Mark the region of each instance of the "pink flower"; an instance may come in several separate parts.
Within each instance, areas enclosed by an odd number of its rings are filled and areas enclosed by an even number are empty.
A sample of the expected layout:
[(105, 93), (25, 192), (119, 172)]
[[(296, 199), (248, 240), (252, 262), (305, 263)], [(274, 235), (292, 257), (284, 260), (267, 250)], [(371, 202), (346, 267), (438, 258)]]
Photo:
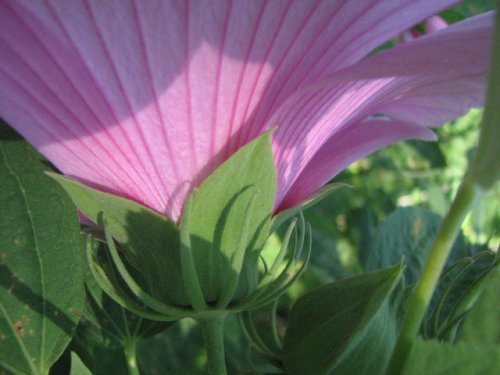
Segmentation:
[(487, 70), (492, 14), (479, 16), (364, 59), (374, 48), (457, 1), (414, 0), (318, 1), (110, 1), (1, 1), (0, 5), (0, 114), (64, 173), (95, 187), (136, 200), (178, 221), (187, 194), (234, 152), (267, 129), (278, 127), (273, 137), (273, 150), (278, 176), (276, 211), (299, 204), (352, 162), (377, 149), (403, 139), (435, 139), (430, 127), (438, 126), (466, 112), (472, 106), (481, 106)]

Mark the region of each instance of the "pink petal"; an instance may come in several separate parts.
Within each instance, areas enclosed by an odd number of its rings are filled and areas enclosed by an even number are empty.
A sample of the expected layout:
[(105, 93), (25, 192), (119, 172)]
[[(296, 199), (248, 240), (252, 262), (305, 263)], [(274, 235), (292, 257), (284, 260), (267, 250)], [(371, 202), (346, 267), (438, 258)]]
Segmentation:
[(136, 200), (165, 214), (174, 220), (178, 219), (187, 192), (202, 181), (220, 162), (267, 127), (271, 118), (294, 93), (360, 60), (374, 48), (414, 24), (456, 2), (451, 0), (437, 2), (429, 0), (368, 0), (360, 2), (332, 1), (165, 1), (161, 0), (135, 1), (48, 0), (35, 2), (1, 1), (0, 6), (0, 113), (61, 170), (92, 185)]
[(331, 178), (325, 176), (335, 176), (352, 163), (373, 152), (393, 143), (407, 139), (436, 140), (435, 134), (427, 128), (412, 124), (382, 119), (374, 119), (350, 125), (345, 127), (331, 138), (317, 151), (291, 187), (290, 192), (275, 210), (280, 211), (295, 206), (315, 194), (319, 187), (325, 184)]
[[(404, 123), (424, 127), (440, 125), (466, 112), (470, 107), (480, 105), (485, 87), (485, 79), (488, 68), (490, 39), (493, 19), (490, 13), (401, 45), (391, 50), (371, 57), (303, 90), (287, 101), (268, 124), (279, 125), (274, 141), (274, 151), (280, 180), (277, 207), (283, 208), (307, 198), (306, 193), (312, 193), (350, 163), (364, 156), (377, 148), (396, 141), (397, 137), (389, 136), (392, 125)], [(351, 135), (349, 128), (359, 126), (372, 116), (381, 114), (392, 121), (377, 126), (388, 126), (388, 132), (381, 132), (368, 147), (364, 137)], [(322, 149), (320, 158), (324, 167), (321, 172), (311, 172), (314, 162), (318, 160), (317, 151)], [(407, 139), (414, 130), (407, 128), (393, 129), (401, 139)], [(336, 139), (337, 135), (353, 141), (339, 146)], [(331, 159), (344, 161), (337, 168), (333, 165)], [(337, 149), (350, 155), (339, 159)], [(365, 146), (359, 149), (356, 140)], [(425, 133), (415, 135), (420, 139)], [(328, 152), (328, 145), (335, 146)]]

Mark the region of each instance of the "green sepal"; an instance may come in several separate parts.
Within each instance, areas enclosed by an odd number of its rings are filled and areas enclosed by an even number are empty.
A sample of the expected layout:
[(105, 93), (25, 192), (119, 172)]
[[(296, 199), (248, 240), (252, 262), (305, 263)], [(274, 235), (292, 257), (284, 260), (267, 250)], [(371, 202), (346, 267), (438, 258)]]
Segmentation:
[(263, 356), (274, 366), (284, 371), (282, 360), (283, 356), (283, 337), (278, 326), (277, 312), (279, 300), (277, 298), (274, 302), (259, 310), (250, 310), (239, 313), (238, 318), (241, 330), (244, 335), (251, 344), (251, 348)]
[[(89, 268), (93, 276), (101, 288), (114, 300), (119, 304), (133, 313), (143, 318), (165, 322), (178, 320), (189, 315), (190, 310), (186, 308), (186, 313), (183, 313), (180, 308), (173, 307), (170, 309), (166, 306), (159, 311), (151, 309), (137, 294), (137, 290), (133, 291), (127, 283), (122, 277), (109, 251), (117, 251), (112, 249), (101, 251), (103, 249), (97, 248), (87, 241), (86, 251)], [(154, 298), (144, 292), (148, 300)], [(170, 310), (167, 313), (166, 309)]]
[(269, 233), (276, 188), (276, 175), (271, 146), (271, 132), (267, 132), (242, 148), (212, 173), (190, 197), (180, 224), (182, 233), (183, 253), (190, 255), (184, 258), (182, 269), (189, 278), (191, 298), (199, 299), (198, 283), (205, 302), (209, 304), (226, 304), (239, 300), (252, 291), (257, 286), (259, 253)]
[(402, 288), (397, 287), (401, 280), (402, 270), (401, 264), (389, 268), (332, 283), (318, 288), (302, 296), (293, 306), (283, 345), (284, 363), (287, 373), (294, 375), (349, 374), (369, 375), (382, 374), (386, 366), (397, 336), (398, 316), (402, 294)]
[(195, 311), (202, 311), (207, 309), (207, 306), (196, 268), (191, 241), (190, 229), (192, 214), (192, 198), (188, 197), (187, 201), (184, 208), (183, 218), (181, 224), (181, 263), (184, 287), (187, 295), (188, 301)]
[(242, 302), (235, 305), (235, 309), (245, 310), (256, 309), (265, 306), (285, 293), (288, 289), (303, 273), (309, 261), (312, 248), (312, 238), (310, 225), (306, 225), (303, 215), (301, 214), (298, 221), (297, 219), (292, 220), (284, 237), (280, 250), (276, 255), (270, 267), (267, 267), (264, 261), (265, 270), (253, 292), (245, 298)]
[(151, 336), (163, 331), (172, 325), (174, 322), (163, 322), (146, 319), (125, 309), (100, 288), (95, 279), (90, 274), (86, 281), (86, 287), (87, 303), (81, 321), (74, 339), (83, 342), (88, 342), (92, 345), (97, 345), (109, 348), (122, 348), (130, 339), (137, 338), (143, 338)]
[(165, 303), (184, 306), (188, 304), (183, 288), (178, 286), (182, 285), (182, 279), (180, 269), (180, 245), (179, 232), (175, 225), (165, 217), (148, 208), (130, 200), (96, 190), (61, 175), (50, 173), (53, 178), (63, 187), (73, 200), (77, 207), (93, 222), (98, 224), (101, 212), (106, 219), (108, 236), (119, 242), (127, 260), (138, 272), (145, 281), (144, 289), (155, 298)]
[[(100, 375), (126, 373), (127, 369), (124, 348), (130, 341), (149, 337), (158, 334), (171, 326), (173, 322), (162, 322), (150, 320), (131, 312), (120, 305), (101, 289), (92, 275), (88, 274), (86, 280), (87, 303), (82, 315), (82, 319), (72, 342), (71, 349), (76, 352), (93, 374)], [(99, 247), (104, 248), (105, 244), (95, 242)]]

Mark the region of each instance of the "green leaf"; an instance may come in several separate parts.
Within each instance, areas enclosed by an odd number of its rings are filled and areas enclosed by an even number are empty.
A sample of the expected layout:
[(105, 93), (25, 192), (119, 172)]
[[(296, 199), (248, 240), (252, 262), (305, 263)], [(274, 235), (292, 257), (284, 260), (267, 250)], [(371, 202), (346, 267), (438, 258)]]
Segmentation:
[(435, 142), (431, 142), (419, 141), (414, 140), (405, 142), (412, 147), (424, 158), (429, 161), (431, 168), (442, 168), (446, 166), (446, 159), (442, 151), (441, 151), (439, 143)]
[(273, 208), (276, 185), (276, 176), (270, 141), (271, 133), (267, 132), (241, 149), (211, 174), (191, 196), (185, 208), (181, 224), (185, 273), (190, 275), (187, 281), (191, 289), (192, 299), (199, 300), (200, 288), (205, 301), (211, 303), (220, 302), (221, 307), (252, 291), (257, 284), (259, 253), (269, 233), (270, 225), (270, 217)]
[(451, 375), (490, 375), (497, 374), (500, 370), (500, 347), (481, 347), (464, 343), (453, 345), (439, 342), (434, 340), (430, 341), (424, 341), (419, 338), (414, 344), (401, 375)]
[(203, 347), (203, 339), (198, 325), (192, 319), (185, 319), (180, 321), (166, 331), (158, 335), (140, 341), (137, 346), (138, 363), (144, 374), (167, 374), (184, 375), (203, 374), (206, 363), (206, 353)]
[(466, 0), (443, 12), (442, 12), (441, 16), (449, 23), (454, 23), (462, 20), (469, 17), (491, 10), (495, 8), (495, 0)]
[(70, 348), (77, 353), (87, 368), (91, 371), (92, 375), (127, 374), (127, 366), (125, 354), (122, 348), (110, 348), (90, 341), (86, 341), (83, 347), (83, 342), (72, 343)]
[(495, 0), (466, 0), (452, 8), (466, 18), (474, 16), (487, 11), (495, 9)]
[(41, 158), (30, 146), (4, 125), (0, 124), (0, 342), (0, 372), (19, 374), (47, 374), (51, 366), (60, 356), (70, 341), (80, 318), (85, 296), (83, 287), (84, 273), (83, 251), (80, 236), (80, 227), (75, 207), (60, 186), (44, 174), (45, 165), (40, 162)]
[[(157, 374), (194, 375), (205, 374), (207, 358), (199, 325), (193, 319), (183, 319), (165, 331), (152, 337), (139, 341), (137, 345), (138, 364), (142, 375)], [(225, 342), (227, 373), (240, 375), (247, 374), (259, 374), (267, 373), (267, 366), (260, 361), (257, 365), (257, 372), (248, 358), (249, 349), (248, 343), (242, 336), (235, 314), (230, 314), (225, 323)], [(121, 374), (125, 372), (109, 372), (105, 374), (101, 373), (97, 375), (108, 375)]]
[[(414, 284), (418, 280), (426, 259), (442, 220), (440, 216), (422, 208), (414, 207), (399, 208), (386, 218), (377, 230), (374, 236), (370, 251), (366, 252), (366, 256), (360, 259), (366, 272), (390, 266), (403, 260), (406, 267), (404, 273), (406, 284)], [(455, 243), (448, 263), (461, 258), (470, 254), (470, 249), (464, 244), (463, 237), (459, 236)]]
[(76, 353), (72, 352), (71, 355), (71, 370), (70, 375), (93, 375), (90, 371), (84, 364), (81, 360)]
[(187, 302), (182, 286), (182, 279), (180, 269), (180, 243), (178, 230), (167, 218), (133, 201), (93, 189), (68, 178), (54, 174), (50, 174), (68, 193), (78, 208), (94, 223), (99, 223), (99, 216), (102, 212), (107, 222), (107, 230), (111, 236), (121, 244), (127, 260), (140, 274), (145, 279), (146, 289), (152, 296), (165, 303), (169, 303), (186, 306)]
[(498, 265), (489, 273), (484, 282), (484, 287), (476, 303), (473, 307), (460, 328), (458, 335), (458, 340), (462, 340), (466, 342), (482, 345), (486, 347), (492, 347), (495, 345), (500, 345), (500, 299), (497, 297), (500, 289), (500, 268)]
[(372, 375), (383, 373), (396, 339), (398, 322), (397, 317), (401, 295), (401, 288), (396, 288), (401, 279), (402, 270), (400, 265), (332, 283), (313, 290), (299, 299), (292, 308), (289, 324), (284, 339), (284, 363), (287, 373), (301, 375), (343, 374)]
[(449, 208), (449, 203), (448, 199), (443, 191), (441, 184), (429, 184), (427, 188), (428, 202), (430, 210), (442, 216), (446, 215)]

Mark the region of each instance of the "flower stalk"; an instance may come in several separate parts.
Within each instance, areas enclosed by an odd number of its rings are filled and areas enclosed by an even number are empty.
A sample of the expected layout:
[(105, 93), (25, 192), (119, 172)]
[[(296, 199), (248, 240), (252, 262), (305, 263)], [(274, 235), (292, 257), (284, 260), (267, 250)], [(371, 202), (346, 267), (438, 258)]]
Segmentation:
[(207, 373), (210, 375), (226, 375), (227, 373), (225, 360), (224, 339), (224, 324), (226, 315), (216, 315), (218, 316), (197, 320), (201, 328), (207, 353)]
[(137, 362), (136, 354), (136, 350), (137, 338), (133, 337), (132, 337), (125, 343), (124, 348), (124, 355), (125, 353), (126, 362), (128, 370), (128, 375), (140, 375), (140, 373)]

